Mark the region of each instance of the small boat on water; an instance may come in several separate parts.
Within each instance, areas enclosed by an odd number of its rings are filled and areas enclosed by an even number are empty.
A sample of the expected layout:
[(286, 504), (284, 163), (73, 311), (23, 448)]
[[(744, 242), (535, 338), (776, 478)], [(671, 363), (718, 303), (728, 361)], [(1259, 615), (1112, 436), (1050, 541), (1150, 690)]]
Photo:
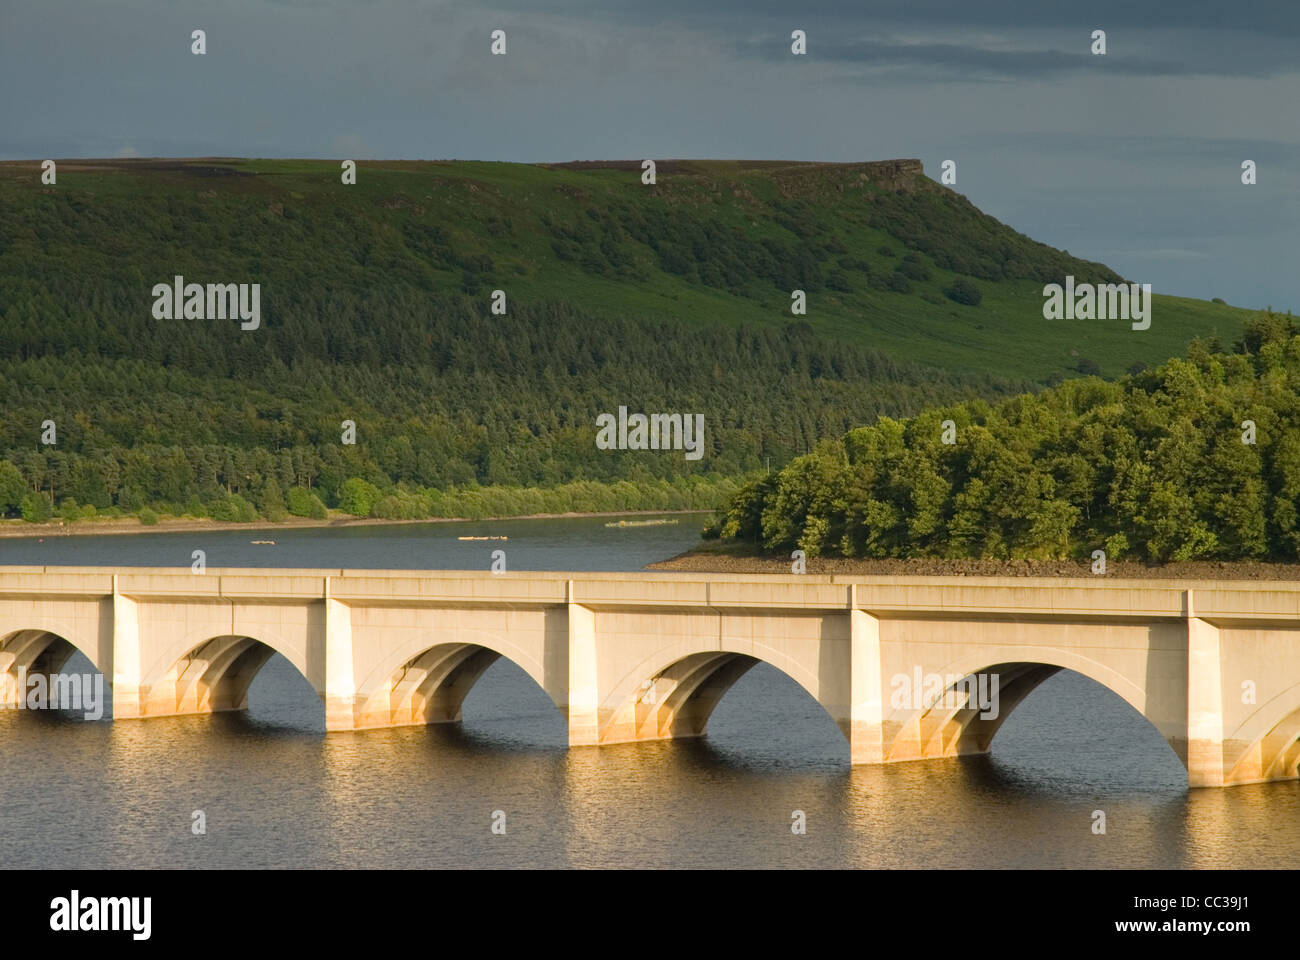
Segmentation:
[(622, 520), (614, 522), (607, 522), (604, 526), (608, 528), (672, 525), (679, 524), (679, 519), (661, 519), (635, 520)]
[(256, 545), (275, 545), (275, 540), (255, 540), (250, 542), (251, 544)]
[(508, 540), (508, 536), (459, 536), (457, 539), (461, 541), (503, 541)]

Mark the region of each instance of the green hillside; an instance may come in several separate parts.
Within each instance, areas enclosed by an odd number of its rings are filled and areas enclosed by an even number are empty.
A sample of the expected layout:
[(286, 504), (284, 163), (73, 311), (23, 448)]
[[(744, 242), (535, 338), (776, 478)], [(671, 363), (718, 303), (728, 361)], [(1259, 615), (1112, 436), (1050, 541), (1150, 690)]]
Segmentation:
[[(156, 336), (158, 326), (138, 304), (151, 285), (179, 273), (196, 280), (261, 282), (269, 324), (289, 324), (331, 296), (405, 287), (427, 294), (461, 291), (482, 298), (499, 287), (519, 306), (555, 300), (600, 317), (665, 319), (697, 326), (725, 323), (777, 327), (791, 323), (790, 291), (803, 288), (809, 296), (807, 321), (817, 333), (876, 349), (897, 359), (1036, 382), (1067, 374), (1087, 358), (1108, 377), (1176, 355), (1194, 335), (1237, 336), (1244, 312), (1224, 305), (1158, 296), (1151, 329), (1137, 333), (1122, 321), (1049, 321), (1042, 319), (1042, 286), (1071, 273), (1080, 281), (1117, 281), (1114, 272), (1027, 239), (919, 173), (919, 162), (824, 164), (662, 161), (654, 187), (641, 184), (639, 163), (546, 166), (474, 162), (361, 162), (356, 186), (343, 186), (334, 161), (66, 161), (56, 187), (41, 187), (34, 164), (0, 163), (0, 275), (5, 278), (4, 325), (59, 322), (52, 336), (24, 336), (28, 349)], [(89, 295), (108, 301), (120, 334), (75, 324), (70, 312)], [(958, 276), (968, 277), (983, 294), (979, 307), (957, 305), (942, 294)], [(168, 338), (188, 339), (185, 330), (169, 329)]]
[[(1136, 364), (1159, 362), (1199, 335), (1237, 336), (1247, 313), (1224, 305), (1158, 297), (1151, 329), (1135, 333), (1125, 321), (1045, 321), (1041, 287), (1070, 273), (1080, 281), (1117, 281), (1111, 270), (1031, 241), (921, 175), (917, 161), (852, 164), (661, 161), (655, 186), (642, 185), (639, 162), (536, 165), (465, 162), (361, 162), (355, 187), (342, 185), (337, 161), (61, 161), (56, 186), (42, 186), (37, 163), (0, 163), (0, 453), (17, 471), (0, 479), (0, 512), (16, 513), (23, 489), (96, 506), (234, 515), (278, 512), (291, 487), (311, 488), (330, 506), (343, 504), (348, 477), (370, 485), (350, 506), (424, 516), (438, 491), (470, 486), (545, 487), (582, 482), (707, 483), (722, 497), (717, 481), (788, 460), (876, 416), (909, 416), (929, 405), (1012, 395), (1087, 369), (1117, 376)], [(707, 456), (595, 449), (594, 417), (619, 407), (704, 414)], [(151, 289), (179, 274), (192, 283), (260, 283), (262, 327), (244, 332), (236, 320), (154, 319)], [(701, 504), (699, 498), (646, 497), (643, 490), (609, 506)], [(977, 288), (979, 305), (954, 302), (945, 290)], [(808, 293), (807, 316), (789, 313), (793, 289)], [(340, 445), (340, 422), (357, 422), (357, 444)], [(58, 424), (57, 445), (38, 442), (46, 419)], [(504, 317), (488, 309), (495, 288), (509, 298)]]

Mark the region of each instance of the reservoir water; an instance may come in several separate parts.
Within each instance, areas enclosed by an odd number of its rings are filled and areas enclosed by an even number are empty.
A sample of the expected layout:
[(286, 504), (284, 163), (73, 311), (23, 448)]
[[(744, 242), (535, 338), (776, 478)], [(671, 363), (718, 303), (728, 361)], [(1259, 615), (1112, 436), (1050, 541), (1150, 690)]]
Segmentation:
[[(559, 710), (518, 667), (499, 659), (469, 693), (462, 724), (325, 734), (322, 704), (305, 679), (277, 654), (254, 680), (248, 712), (111, 724), (49, 712), (0, 710), (0, 868), (213, 867), (1128, 867), (1300, 867), (1300, 785), (1288, 782), (1189, 792), (1182, 765), (1154, 729), (1120, 698), (1080, 675), (1062, 672), (1041, 685), (1006, 721), (987, 756), (851, 768), (844, 738), (824, 711), (788, 677), (760, 663), (722, 699), (703, 739), (568, 749)], [(680, 516), (678, 525), (611, 528), (598, 519), (45, 538), (0, 540), (0, 564), (189, 565), (193, 549), (204, 549), (209, 566), (488, 569), (493, 549), (504, 549), (511, 570), (632, 570), (690, 547), (700, 519)], [(796, 809), (806, 816), (807, 834), (790, 831)], [(194, 811), (204, 812), (206, 835), (191, 833)], [(492, 833), (495, 811), (504, 813), (505, 835)], [(1092, 831), (1098, 810), (1106, 815), (1106, 834)], [(78, 654), (64, 671), (91, 670)], [(457, 536), (490, 536), (507, 541), (458, 541)]]

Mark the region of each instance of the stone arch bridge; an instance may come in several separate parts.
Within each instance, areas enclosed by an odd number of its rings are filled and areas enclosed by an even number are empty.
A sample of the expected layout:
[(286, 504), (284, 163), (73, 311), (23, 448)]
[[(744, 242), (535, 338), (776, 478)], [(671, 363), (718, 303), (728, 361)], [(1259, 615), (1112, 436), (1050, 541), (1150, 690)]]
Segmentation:
[[(1000, 724), (1037, 684), (1063, 668), (1086, 675), (1117, 694), (1150, 722), (1187, 766), (1190, 786), (1216, 786), (1296, 778), (1300, 753), (1300, 583), (1036, 578), (772, 576), (635, 573), (592, 574), (242, 569), (0, 567), (0, 706), (18, 704), (21, 678), (58, 673), (74, 650), (81, 651), (112, 685), (114, 719), (144, 718), (244, 708), (251, 679), (275, 651), (305, 675), (324, 703), (328, 731), (458, 720), (466, 692), (496, 657), (509, 657), (549, 695), (566, 718), (571, 746), (700, 735), (718, 701), (736, 679), (760, 660), (785, 673), (814, 697), (846, 735), (853, 763), (882, 763), (986, 752)], [(978, 699), (986, 692), (972, 678), (991, 680), (997, 709)]]

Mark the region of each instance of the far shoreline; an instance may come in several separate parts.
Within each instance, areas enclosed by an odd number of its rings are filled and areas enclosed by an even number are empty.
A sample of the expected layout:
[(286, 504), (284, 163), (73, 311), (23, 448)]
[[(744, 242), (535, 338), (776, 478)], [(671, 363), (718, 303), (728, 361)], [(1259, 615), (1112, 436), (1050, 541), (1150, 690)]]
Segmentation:
[[(806, 560), (807, 574), (858, 577), (1034, 577), (1039, 578), (1199, 580), (1300, 581), (1300, 563), (1283, 561), (1197, 560), (1152, 564), (1126, 558), (1107, 562), (1106, 574), (1093, 574), (1089, 560), (999, 560), (983, 559), (814, 557)], [(751, 546), (706, 541), (678, 555), (646, 565), (648, 571), (705, 574), (758, 574), (789, 575), (793, 572), (791, 558), (759, 554)]]
[(683, 510), (643, 510), (548, 513), (511, 516), (403, 519), (336, 517), (321, 519), (291, 517), (279, 522), (264, 520), (244, 522), (189, 518), (160, 517), (158, 524), (145, 525), (136, 517), (79, 520), (72, 523), (56, 522), (33, 523), (22, 520), (0, 520), (0, 537), (9, 539), (174, 533), (201, 531), (236, 531), (257, 532), (308, 529), (450, 523), (476, 523), (555, 519), (589, 519), (645, 516), (677, 516), (709, 514), (709, 509), (687, 509)]

